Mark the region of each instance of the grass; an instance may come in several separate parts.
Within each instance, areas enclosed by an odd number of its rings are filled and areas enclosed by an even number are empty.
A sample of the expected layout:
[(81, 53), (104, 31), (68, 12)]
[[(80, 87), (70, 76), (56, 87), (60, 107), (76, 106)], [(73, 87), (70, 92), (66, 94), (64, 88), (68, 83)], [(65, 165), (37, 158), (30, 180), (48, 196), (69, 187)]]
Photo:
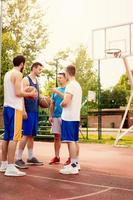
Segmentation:
[[(85, 134), (83, 139), (82, 135), (80, 135), (80, 139), (79, 141), (83, 143), (87, 143), (100, 144), (104, 144), (113, 145), (115, 140), (115, 137), (110, 135), (102, 135), (102, 139), (98, 140), (98, 138), (97, 134), (90, 134), (89, 133), (88, 138), (87, 140)], [(125, 136), (119, 141), (118, 145), (129, 146), (133, 146), (133, 136)], [(48, 141), (48, 139), (46, 140), (46, 138), (42, 139), (40, 136), (39, 141), (47, 141)], [(0, 140), (2, 140), (2, 136), (0, 134)], [(52, 139), (53, 141), (53, 138)]]
[[(102, 135), (102, 137), (99, 141), (98, 139), (98, 135), (96, 134), (89, 134), (88, 137), (88, 139), (84, 138), (84, 140), (81, 134), (80, 137), (80, 142), (87, 143), (91, 143), (104, 144), (113, 145), (115, 141), (115, 137), (110, 135)], [(124, 136), (118, 143), (118, 145), (131, 146), (133, 145), (133, 136)]]

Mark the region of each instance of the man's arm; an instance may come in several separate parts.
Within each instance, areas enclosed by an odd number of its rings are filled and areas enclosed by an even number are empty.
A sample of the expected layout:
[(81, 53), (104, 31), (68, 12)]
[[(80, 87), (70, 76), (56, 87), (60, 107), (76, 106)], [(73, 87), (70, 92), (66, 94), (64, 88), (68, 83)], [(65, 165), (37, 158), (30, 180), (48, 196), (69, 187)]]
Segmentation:
[(54, 106), (54, 101), (52, 100), (51, 99), (50, 108), (49, 121), (51, 124), (53, 122), (53, 118)]
[(64, 93), (61, 92), (55, 88), (53, 88), (51, 89), (52, 93), (56, 93), (58, 95), (62, 98), (64, 98)]
[(23, 87), (22, 89), (22, 74), (18, 72), (15, 76), (14, 79), (12, 77), (13, 81), (15, 90), (15, 95), (18, 97), (27, 97), (32, 96), (34, 98), (38, 97), (37, 96), (37, 95), (36, 91), (32, 90), (34, 91), (28, 92), (25, 91), (26, 87)]
[(64, 98), (60, 105), (62, 106), (60, 107), (67, 107), (70, 103), (72, 99), (73, 95), (69, 93), (65, 93), (64, 96)]

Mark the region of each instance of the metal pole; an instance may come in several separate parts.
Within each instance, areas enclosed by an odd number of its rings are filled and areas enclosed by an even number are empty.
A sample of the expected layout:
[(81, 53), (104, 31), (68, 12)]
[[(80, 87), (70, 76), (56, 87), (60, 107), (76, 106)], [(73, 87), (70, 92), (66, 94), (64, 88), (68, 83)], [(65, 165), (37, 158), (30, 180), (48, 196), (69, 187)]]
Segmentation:
[(87, 98), (87, 114), (86, 119), (87, 117), (87, 127), (86, 138), (88, 141), (88, 125), (89, 127), (88, 120), (89, 119), (88, 114), (89, 108), (88, 103), (89, 103)]
[(0, 0), (0, 86), (1, 84), (1, 68), (2, 70), (1, 62), (2, 48), (2, 0)]
[(102, 136), (102, 117), (101, 102), (101, 90), (100, 75), (100, 58), (98, 61), (98, 140), (100, 140)]
[(56, 88), (58, 86), (58, 82), (57, 78), (58, 74), (58, 60), (56, 60), (56, 65), (55, 63), (56, 71)]

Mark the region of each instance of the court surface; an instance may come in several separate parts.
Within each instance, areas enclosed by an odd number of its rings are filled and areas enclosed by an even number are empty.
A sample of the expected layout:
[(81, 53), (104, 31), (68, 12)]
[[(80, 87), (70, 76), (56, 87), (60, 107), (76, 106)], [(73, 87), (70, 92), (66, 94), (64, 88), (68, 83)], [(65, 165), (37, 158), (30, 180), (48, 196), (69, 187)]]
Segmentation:
[[(27, 176), (23, 177), (6, 177), (0, 172), (0, 200), (64, 200), (72, 200), (76, 199), (91, 200), (133, 200), (133, 148), (118, 148), (111, 146), (107, 145), (91, 144), (80, 144), (80, 158), (81, 170), (79, 175), (63, 175), (59, 174), (59, 170), (63, 165), (68, 156), (68, 153), (66, 144), (63, 144), (61, 148), (61, 163), (52, 166), (47, 163), (53, 155), (53, 143), (43, 142), (35, 142), (34, 155), (41, 160), (44, 161), (44, 165), (39, 167), (32, 166), (28, 169), (22, 170), (27, 172)], [(24, 153), (24, 160), (26, 160), (27, 148)], [(0, 161), (1, 159), (1, 149), (0, 151)], [(1, 147), (1, 141), (0, 144)]]

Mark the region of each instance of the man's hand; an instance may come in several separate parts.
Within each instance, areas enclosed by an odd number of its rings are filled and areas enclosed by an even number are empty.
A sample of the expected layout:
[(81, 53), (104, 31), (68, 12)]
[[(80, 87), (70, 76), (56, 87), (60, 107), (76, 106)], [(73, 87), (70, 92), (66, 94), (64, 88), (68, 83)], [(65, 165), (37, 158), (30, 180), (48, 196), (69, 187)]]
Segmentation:
[(53, 117), (49, 117), (49, 121), (52, 125), (53, 121)]
[[(25, 89), (23, 90), (25, 94), (25, 97), (29, 97), (28, 96), (34, 99), (38, 97), (38, 93), (37, 89), (31, 86), (27, 86), (23, 88)], [(31, 90), (31, 88), (32, 88), (32, 89)]]
[(56, 93), (57, 95), (58, 91), (56, 88), (51, 88), (51, 91), (52, 93)]
[(22, 115), (23, 119), (27, 119), (28, 118), (27, 113), (24, 109)]
[(52, 88), (51, 91), (52, 93), (56, 94), (62, 98), (64, 98), (64, 93), (59, 91), (58, 89), (54, 88)]

